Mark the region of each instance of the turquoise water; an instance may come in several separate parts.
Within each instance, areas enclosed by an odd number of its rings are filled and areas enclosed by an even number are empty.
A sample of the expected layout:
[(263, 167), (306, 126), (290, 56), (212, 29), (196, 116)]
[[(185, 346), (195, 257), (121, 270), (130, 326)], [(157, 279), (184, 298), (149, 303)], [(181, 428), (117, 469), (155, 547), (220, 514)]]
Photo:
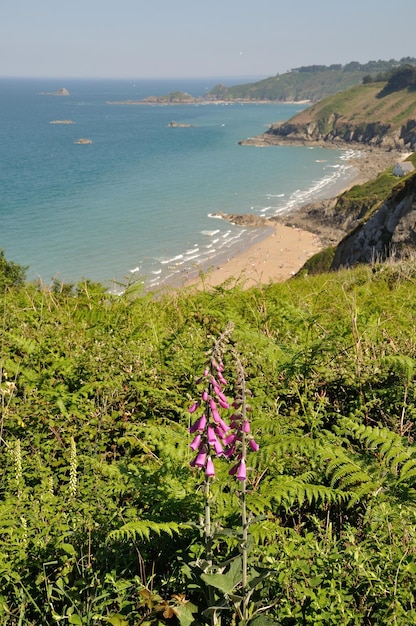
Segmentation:
[[(19, 80), (1, 79), (0, 84), (0, 245), (9, 259), (29, 267), (27, 274), (29, 279), (41, 278), (47, 284), (53, 277), (68, 283), (87, 278), (109, 284), (113, 281), (144, 280), (151, 289), (222, 261), (264, 235), (264, 229), (248, 229), (235, 226), (212, 216), (216, 212), (251, 213), (268, 216), (285, 213), (318, 196), (330, 196), (345, 177), (351, 176), (347, 153), (335, 150), (286, 146), (267, 148), (242, 147), (238, 140), (263, 132), (272, 122), (289, 118), (304, 107), (290, 104), (261, 105), (238, 104), (154, 106), (150, 105), (112, 105), (107, 102), (140, 99), (149, 95), (165, 94), (177, 89), (199, 96), (219, 81), (86, 81)], [(44, 94), (65, 87), (71, 92), (67, 98)], [(54, 124), (50, 121), (72, 119), (71, 125)], [(91, 139), (90, 145), (76, 144), (79, 138)], [(190, 127), (168, 127), (172, 120)]]

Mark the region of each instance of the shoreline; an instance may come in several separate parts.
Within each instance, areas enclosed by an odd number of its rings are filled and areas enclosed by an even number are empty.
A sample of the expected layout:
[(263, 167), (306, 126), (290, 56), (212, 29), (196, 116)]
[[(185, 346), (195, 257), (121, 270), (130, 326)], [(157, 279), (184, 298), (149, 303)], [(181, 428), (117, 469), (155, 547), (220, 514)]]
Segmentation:
[[(238, 285), (244, 289), (276, 282), (283, 282), (297, 273), (309, 258), (329, 245), (336, 245), (347, 233), (325, 223), (324, 216), (325, 207), (334, 205), (340, 195), (355, 185), (359, 185), (374, 179), (377, 175), (397, 162), (405, 160), (411, 153), (389, 152), (357, 144), (353, 146), (360, 154), (351, 160), (350, 164), (356, 171), (356, 176), (341, 184), (335, 196), (304, 205), (292, 213), (268, 218), (265, 222), (265, 227), (272, 227), (273, 231), (261, 240), (222, 263), (204, 272), (201, 267), (199, 276), (182, 282), (180, 287), (192, 287), (198, 289), (214, 288), (220, 286), (231, 288)], [(311, 208), (317, 218), (311, 217)]]

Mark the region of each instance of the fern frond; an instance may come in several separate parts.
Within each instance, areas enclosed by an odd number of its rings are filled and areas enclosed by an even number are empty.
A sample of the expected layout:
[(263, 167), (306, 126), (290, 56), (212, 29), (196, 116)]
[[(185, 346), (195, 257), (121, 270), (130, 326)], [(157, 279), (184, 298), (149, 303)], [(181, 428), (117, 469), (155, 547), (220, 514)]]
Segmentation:
[(289, 508), (297, 502), (301, 507), (306, 501), (310, 504), (317, 503), (340, 503), (344, 502), (348, 499), (350, 494), (344, 490), (341, 490), (319, 484), (314, 484), (303, 481), (297, 477), (286, 476), (282, 476), (277, 480), (273, 482), (273, 489), (270, 494), (277, 504), (282, 505)]
[(273, 543), (278, 535), (279, 533), (279, 526), (277, 521), (266, 520), (259, 522), (255, 522), (250, 525), (250, 532), (256, 544)]
[(416, 458), (410, 458), (405, 462), (401, 468), (399, 477), (398, 484), (402, 483), (407, 482), (416, 477)]
[[(390, 473), (395, 474), (400, 473), (400, 481), (407, 480), (405, 477), (412, 467), (416, 467), (416, 459), (414, 449), (407, 444), (407, 440), (396, 433), (391, 431), (387, 428), (376, 427), (372, 427), (357, 423), (345, 417), (342, 421), (344, 426), (362, 443), (377, 451), (379, 462), (382, 462)], [(404, 466), (406, 468), (403, 475)], [(397, 469), (402, 466), (400, 471)]]
[(147, 520), (130, 522), (121, 527), (110, 532), (107, 537), (107, 541), (134, 541), (138, 539), (143, 540), (149, 540), (152, 534), (156, 534), (159, 536), (163, 534), (168, 534), (171, 538), (175, 534), (180, 534), (182, 530), (190, 528), (190, 526), (186, 524), (180, 524), (173, 522), (160, 523)]
[(331, 477), (331, 487), (338, 485), (341, 489), (345, 489), (349, 490), (353, 488), (366, 486), (365, 490), (369, 493), (373, 492), (374, 484), (371, 475), (354, 460), (341, 448), (326, 448), (323, 452), (323, 460), (326, 464), (327, 475)]

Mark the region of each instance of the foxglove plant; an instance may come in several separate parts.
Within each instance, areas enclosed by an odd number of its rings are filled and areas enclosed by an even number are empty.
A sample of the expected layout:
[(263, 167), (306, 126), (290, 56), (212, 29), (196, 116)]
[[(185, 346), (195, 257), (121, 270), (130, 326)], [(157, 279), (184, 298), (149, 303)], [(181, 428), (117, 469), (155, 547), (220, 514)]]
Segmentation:
[[(226, 422), (221, 418), (219, 408), (228, 409), (229, 404), (223, 390), (227, 382), (223, 375), (224, 370), (223, 355), (226, 344), (233, 329), (233, 325), (229, 324), (224, 332), (216, 342), (210, 355), (202, 377), (196, 382), (204, 387), (200, 398), (189, 407), (189, 412), (197, 415), (196, 419), (189, 429), (190, 433), (194, 435), (190, 447), (196, 455), (191, 462), (190, 466), (204, 469), (205, 475), (205, 483), (204, 498), (205, 504), (204, 523), (205, 556), (207, 564), (207, 572), (212, 574), (212, 543), (213, 537), (211, 527), (211, 505), (210, 482), (215, 476), (215, 469), (212, 457), (224, 456), (224, 448), (230, 428)], [(208, 600), (210, 608), (214, 603), (214, 594), (212, 586), (208, 586)], [(211, 617), (211, 621), (214, 626), (221, 623), (214, 608)]]
[(205, 469), (206, 477), (215, 477), (215, 468), (211, 456), (218, 457), (226, 455), (224, 449), (227, 444), (230, 427), (222, 418), (220, 414), (220, 409), (229, 409), (230, 405), (224, 393), (224, 388), (227, 383), (223, 375), (224, 369), (222, 358), (225, 343), (230, 331), (226, 331), (216, 343), (202, 377), (197, 381), (204, 387), (200, 398), (189, 407), (190, 414), (197, 414), (197, 418), (188, 431), (195, 436), (189, 446), (197, 454), (191, 462), (191, 466)]
[[(203, 375), (198, 381), (203, 387), (201, 398), (190, 406), (189, 413), (198, 415), (189, 430), (194, 436), (190, 446), (196, 455), (191, 462), (191, 466), (205, 469), (205, 518), (204, 529), (206, 560), (208, 564), (208, 573), (212, 571), (212, 544), (209, 482), (215, 475), (215, 469), (212, 457), (222, 457), (234, 461), (229, 473), (241, 482), (241, 518), (242, 528), (240, 548), (242, 559), (242, 606), (236, 609), (244, 623), (247, 623), (249, 595), (247, 576), (247, 552), (248, 524), (246, 504), (247, 478), (247, 454), (249, 450), (255, 452), (260, 448), (252, 435), (248, 415), (251, 409), (247, 402), (247, 396), (251, 396), (251, 392), (246, 388), (244, 370), (241, 362), (235, 351), (233, 353), (237, 368), (235, 400), (230, 404), (234, 410), (231, 416), (229, 425), (221, 416), (219, 410), (231, 408), (223, 390), (227, 383), (224, 377), (223, 355), (225, 350), (225, 345), (232, 330), (230, 325), (215, 344)], [(212, 614), (212, 624), (218, 624), (215, 608)], [(209, 588), (211, 607), (213, 599), (212, 590)]]

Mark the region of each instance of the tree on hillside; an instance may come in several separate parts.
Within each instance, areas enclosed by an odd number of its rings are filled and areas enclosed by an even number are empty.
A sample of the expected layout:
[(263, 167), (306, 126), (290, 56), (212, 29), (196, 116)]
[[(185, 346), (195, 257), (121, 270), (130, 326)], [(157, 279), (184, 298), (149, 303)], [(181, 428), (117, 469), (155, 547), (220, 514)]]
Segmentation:
[(0, 289), (4, 290), (4, 287), (20, 285), (24, 282), (25, 278), (25, 273), (27, 268), (20, 265), (11, 261), (7, 261), (4, 254), (4, 251), (0, 249)]
[(393, 92), (408, 88), (409, 89), (416, 89), (416, 66), (409, 64), (392, 71), (387, 81), (387, 85), (382, 90), (379, 95), (383, 96)]

